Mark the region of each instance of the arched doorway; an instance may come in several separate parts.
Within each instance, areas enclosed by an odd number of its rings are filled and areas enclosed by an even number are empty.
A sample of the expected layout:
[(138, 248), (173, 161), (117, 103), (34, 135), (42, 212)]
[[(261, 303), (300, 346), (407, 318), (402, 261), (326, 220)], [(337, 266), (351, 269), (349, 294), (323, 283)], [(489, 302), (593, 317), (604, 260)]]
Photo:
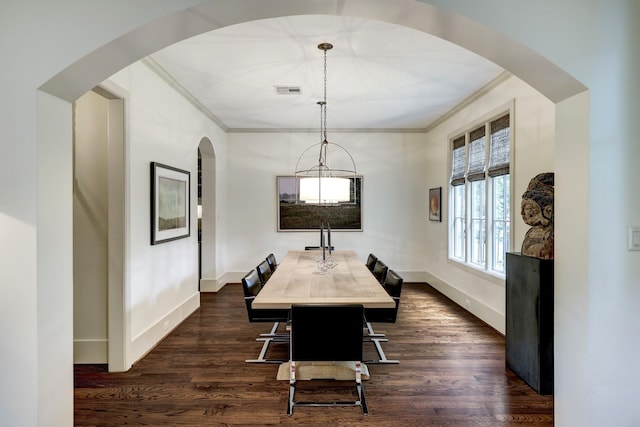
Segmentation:
[(200, 291), (217, 291), (216, 268), (216, 178), (215, 173), (216, 169), (215, 162), (216, 159), (212, 142), (206, 137), (202, 138), (198, 147), (198, 159), (199, 163), (198, 182), (198, 222), (200, 269)]
[[(402, 8), (402, 13), (389, 13), (387, 8), (371, 8), (371, 3), (340, 2), (341, 8), (321, 7), (296, 1), (281, 2), (260, 8), (247, 7), (238, 15), (242, 1), (237, 1), (231, 6), (225, 2), (209, 2), (197, 7), (181, 11), (144, 25), (104, 46), (99, 46), (91, 53), (50, 79), (41, 89), (47, 93), (71, 102), (113, 72), (153, 51), (190, 36), (242, 21), (290, 14), (309, 13), (347, 14), (389, 21), (402, 25), (406, 25), (438, 36), (470, 49), (492, 60), (517, 75), (556, 102), (561, 102), (584, 90), (575, 80), (533, 51), (523, 46), (515, 44), (504, 35), (490, 28), (478, 26), (464, 17), (450, 13), (421, 2), (398, 2), (398, 9)], [(570, 113), (564, 113), (560, 127), (564, 129), (588, 128), (588, 117), (570, 117)], [(44, 130), (48, 129), (46, 117), (64, 110), (65, 106), (44, 104), (38, 112), (38, 123)], [(562, 152), (556, 165), (560, 171), (568, 162), (574, 161), (575, 157)], [(51, 316), (51, 309), (38, 307), (39, 320), (45, 323)], [(67, 123), (60, 125), (63, 131), (47, 135), (48, 139), (62, 138), (70, 132), (63, 132), (71, 126)], [(45, 182), (39, 184), (38, 190), (44, 193), (60, 190)], [(216, 19), (202, 19), (195, 25), (177, 25), (192, 21), (193, 16), (216, 17)], [(48, 280), (56, 286), (65, 287), (64, 280), (50, 276)], [(505, 41), (504, 49), (489, 52), (498, 41)], [(44, 384), (48, 374), (41, 371), (39, 381)], [(150, 35), (163, 35), (149, 44)], [(59, 399), (51, 399), (47, 407), (56, 405)], [(523, 59), (537, 66), (528, 67), (522, 64)], [(581, 259), (572, 263), (580, 267), (585, 261)], [(55, 310), (69, 308), (70, 302)], [(565, 271), (571, 270), (574, 265), (565, 265)], [(167, 26), (174, 28), (175, 32), (165, 31)], [(142, 37), (146, 37), (146, 43), (137, 43)], [(122, 51), (121, 46), (130, 46), (126, 52)], [(40, 336), (39, 341), (46, 341), (47, 336)], [(587, 308), (580, 306), (579, 311), (584, 312)], [(581, 105), (589, 100), (579, 99)], [(86, 46), (77, 51), (87, 51)], [(236, 13), (229, 13), (232, 6)], [(588, 154), (588, 147), (581, 151)], [(586, 205), (583, 200), (579, 200), (581, 205)], [(94, 64), (103, 64), (99, 68)]]

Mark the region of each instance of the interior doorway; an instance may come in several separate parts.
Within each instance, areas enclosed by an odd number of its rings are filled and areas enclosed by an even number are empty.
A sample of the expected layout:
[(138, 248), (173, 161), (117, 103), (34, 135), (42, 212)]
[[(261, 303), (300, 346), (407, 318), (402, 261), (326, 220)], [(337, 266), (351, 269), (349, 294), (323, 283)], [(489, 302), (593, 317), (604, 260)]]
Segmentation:
[(74, 102), (73, 117), (73, 225), (74, 363), (108, 364), (110, 371), (123, 371), (129, 368), (125, 364), (124, 280), (125, 204), (124, 150), (125, 140), (124, 100), (111, 92), (97, 86)]
[(198, 235), (199, 253), (200, 291), (218, 291), (216, 267), (216, 177), (215, 154), (212, 142), (206, 137), (202, 137), (198, 147)]

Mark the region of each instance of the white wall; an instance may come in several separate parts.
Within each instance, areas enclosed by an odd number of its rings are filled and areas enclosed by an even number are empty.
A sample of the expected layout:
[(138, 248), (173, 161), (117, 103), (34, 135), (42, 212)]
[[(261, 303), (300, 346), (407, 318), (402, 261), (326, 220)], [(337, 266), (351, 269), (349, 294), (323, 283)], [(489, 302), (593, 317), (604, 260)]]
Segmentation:
[[(202, 137), (208, 137), (216, 147), (225, 145), (225, 136), (215, 124), (162, 80), (144, 64), (136, 63), (117, 73), (105, 82), (106, 86), (115, 85), (125, 92), (125, 105), (127, 129), (126, 160), (127, 193), (126, 198), (126, 227), (127, 241), (125, 261), (126, 269), (125, 277), (126, 309), (129, 322), (130, 340), (127, 360), (130, 365), (151, 349), (160, 339), (174, 328), (199, 306), (198, 281), (198, 259), (196, 207), (197, 201), (197, 149)], [(157, 162), (191, 172), (191, 235), (187, 238), (155, 245), (150, 245), (150, 162)]]
[[(3, 271), (9, 272), (2, 287), (4, 294), (14, 283), (28, 286), (31, 267), (37, 272), (36, 306), (38, 315), (33, 316), (37, 326), (35, 336), (30, 335), (31, 322), (21, 323), (21, 307), (27, 300), (18, 299), (18, 304), (10, 304), (16, 295), (6, 292), (0, 301), (7, 306), (0, 310), (4, 316), (2, 324), (14, 330), (19, 342), (4, 339), (11, 336), (2, 334), (2, 363), (7, 367), (2, 375), (15, 376), (16, 387), (10, 387), (11, 382), (3, 380), (1, 389), (4, 420), (7, 424), (26, 425), (44, 424), (51, 420), (66, 420), (73, 408), (73, 400), (64, 395), (57, 406), (49, 403), (60, 395), (60, 390), (73, 390), (73, 371), (70, 363), (73, 359), (72, 306), (73, 297), (72, 241), (72, 190), (71, 108), (63, 100), (40, 92), (37, 97), (37, 107), (42, 116), (37, 125), (38, 135), (47, 135), (38, 143), (36, 175), (39, 189), (49, 189), (37, 193), (37, 213), (36, 266), (30, 266), (29, 258), (21, 257), (19, 250), (23, 248), (24, 242), (10, 239), (2, 242), (10, 243), (7, 253), (18, 252), (17, 258), (12, 254), (8, 256), (22, 272), (21, 277), (12, 277), (10, 264)], [(33, 354), (18, 351), (17, 360), (9, 358), (14, 349), (21, 349), (20, 344), (32, 350), (38, 364), (24, 366), (25, 361), (30, 362)], [(37, 417), (32, 419), (32, 414), (14, 413), (14, 407), (19, 408), (35, 400), (37, 407), (31, 407)], [(37, 378), (36, 388), (21, 400), (21, 393), (28, 388), (33, 377)], [(13, 231), (3, 229), (2, 236), (7, 237)], [(17, 297), (24, 297), (21, 289), (17, 292)], [(60, 127), (58, 123), (68, 123), (67, 127)], [(14, 177), (11, 181), (19, 188)]]
[[(555, 419), (567, 417), (566, 425), (574, 421), (580, 425), (605, 425), (609, 422), (589, 424), (591, 415), (585, 410), (583, 402), (589, 401), (591, 370), (588, 358), (583, 356), (589, 353), (588, 325), (591, 321), (589, 313), (590, 297), (588, 290), (589, 274), (589, 233), (585, 233), (589, 226), (590, 216), (588, 206), (590, 194), (583, 188), (589, 181), (589, 167), (588, 154), (580, 149), (588, 137), (589, 128), (581, 125), (589, 117), (589, 97), (587, 93), (578, 95), (556, 105), (557, 116), (556, 137), (556, 158), (557, 170), (555, 180), (555, 232), (554, 241), (556, 257), (554, 273), (554, 403), (557, 407)], [(566, 381), (570, 381), (571, 387), (564, 386)]]
[(504, 280), (466, 268), (448, 259), (448, 227), (446, 219), (448, 214), (448, 194), (450, 173), (450, 138), (462, 130), (466, 130), (480, 119), (488, 119), (487, 115), (495, 115), (506, 111), (513, 105), (513, 123), (512, 136), (514, 143), (512, 157), (511, 177), (513, 189), (512, 198), (512, 250), (519, 253), (525, 233), (529, 227), (522, 220), (520, 214), (521, 196), (525, 191), (530, 179), (539, 173), (554, 171), (555, 117), (554, 104), (521, 80), (512, 76), (437, 126), (426, 135), (428, 143), (425, 168), (427, 172), (425, 184), (431, 187), (442, 187), (443, 223), (428, 222), (425, 242), (430, 249), (425, 258), (426, 280), (438, 289), (501, 332), (505, 333), (505, 293)]
[[(424, 241), (427, 219), (424, 157), (425, 147), (423, 134), (401, 133), (332, 133), (329, 128), (329, 140), (346, 148), (354, 158), (358, 174), (363, 176), (362, 216), (363, 231), (332, 231), (332, 244), (338, 249), (354, 249), (364, 261), (370, 252), (374, 253), (392, 268), (405, 276), (405, 280), (423, 280), (423, 275), (412, 277), (412, 272), (424, 271), (424, 260), (428, 249)], [(229, 133), (228, 171), (226, 178), (228, 197), (225, 204), (228, 217), (226, 270), (230, 280), (237, 281), (270, 252), (281, 260), (291, 248), (303, 249), (305, 245), (317, 245), (319, 237), (317, 232), (277, 232), (277, 204), (276, 175), (293, 175), (297, 159), (306, 148), (318, 142), (318, 133)]]
[[(0, 158), (0, 238), (0, 337), (1, 341), (0, 362), (5, 368), (0, 373), (0, 408), (5, 424), (26, 426), (44, 425), (73, 425), (72, 318), (72, 201), (71, 102), (118, 69), (143, 55), (132, 58), (122, 54), (119, 66), (96, 65), (89, 79), (69, 79), (78, 90), (74, 96), (66, 99), (39, 92), (38, 87), (86, 54), (144, 24), (201, 1), (143, 0), (135, 3), (124, 1), (93, 3), (65, 0), (57, 2), (5, 0), (0, 18), (0, 49), (3, 59), (0, 75), (2, 135), (0, 139), (3, 154)], [(166, 30), (163, 34), (177, 34)]]

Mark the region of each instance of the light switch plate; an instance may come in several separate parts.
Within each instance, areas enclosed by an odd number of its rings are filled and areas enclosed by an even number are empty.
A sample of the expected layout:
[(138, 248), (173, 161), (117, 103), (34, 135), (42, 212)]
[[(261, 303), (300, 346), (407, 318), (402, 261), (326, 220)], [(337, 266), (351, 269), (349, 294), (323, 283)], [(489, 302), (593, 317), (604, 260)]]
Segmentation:
[(629, 226), (628, 229), (628, 251), (640, 251), (640, 226)]

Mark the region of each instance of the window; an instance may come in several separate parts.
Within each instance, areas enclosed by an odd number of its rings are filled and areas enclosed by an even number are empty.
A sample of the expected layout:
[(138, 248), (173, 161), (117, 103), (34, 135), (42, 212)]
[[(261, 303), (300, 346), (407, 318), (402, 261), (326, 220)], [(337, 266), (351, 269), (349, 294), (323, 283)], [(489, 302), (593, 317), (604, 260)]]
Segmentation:
[(452, 222), (453, 234), (452, 249), (453, 251), (452, 256), (459, 259), (465, 259), (465, 243), (464, 234), (466, 218), (465, 211), (465, 185), (459, 185), (452, 188), (453, 194), (452, 198), (453, 202), (452, 211), (453, 215)]
[(510, 156), (511, 148), (510, 125), (510, 114), (508, 113), (475, 126), (452, 140), (452, 171), (450, 184), (449, 255), (451, 259), (484, 271), (503, 276), (505, 272), (505, 253), (510, 250), (510, 231), (511, 215)]
[(503, 273), (505, 272), (505, 254), (510, 248), (510, 175), (506, 174), (492, 178), (493, 182), (493, 191), (492, 200), (494, 200), (492, 214), (493, 222), (492, 257), (492, 270)]
[(486, 211), (485, 213), (486, 202), (485, 181), (483, 180), (474, 181), (470, 183), (470, 222), (471, 240), (470, 263), (483, 267), (485, 260), (485, 247)]

